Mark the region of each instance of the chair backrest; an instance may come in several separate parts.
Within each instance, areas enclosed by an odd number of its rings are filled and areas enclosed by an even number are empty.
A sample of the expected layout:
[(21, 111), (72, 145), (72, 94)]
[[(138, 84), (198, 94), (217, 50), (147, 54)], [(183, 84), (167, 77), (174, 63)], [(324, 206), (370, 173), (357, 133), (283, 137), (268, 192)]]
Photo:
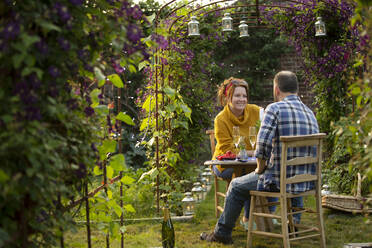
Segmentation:
[[(327, 135), (324, 133), (320, 133), (316, 134), (295, 136), (280, 136), (280, 142), (282, 143), (281, 160), (281, 164), (280, 187), (282, 193), (286, 192), (286, 185), (296, 183), (315, 181), (316, 187), (318, 189), (320, 188), (321, 178), (321, 173), (322, 151), (323, 140)], [(305, 165), (308, 164), (314, 164), (316, 169), (316, 174), (301, 174), (292, 176), (287, 178), (287, 168), (290, 166), (296, 166)], [(301, 150), (302, 156), (296, 156), (288, 161), (287, 157), (289, 149), (288, 148), (292, 149), (293, 148), (297, 149), (297, 154), (300, 148)], [(313, 150), (316, 149), (316, 152)]]
[(210, 130), (206, 130), (206, 134), (209, 135), (210, 141), (211, 153), (212, 157), (213, 157), (215, 150), (215, 139), (214, 130), (212, 129)]

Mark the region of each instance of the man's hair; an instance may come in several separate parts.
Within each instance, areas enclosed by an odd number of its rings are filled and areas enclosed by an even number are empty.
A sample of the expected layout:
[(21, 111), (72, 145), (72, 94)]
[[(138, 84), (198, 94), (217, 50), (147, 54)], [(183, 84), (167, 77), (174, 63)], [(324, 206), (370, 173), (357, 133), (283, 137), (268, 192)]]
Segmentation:
[(297, 77), (294, 72), (288, 71), (281, 71), (275, 75), (274, 79), (274, 83), (276, 83), (279, 88), (280, 91), (286, 93), (297, 93), (298, 91), (298, 82)]

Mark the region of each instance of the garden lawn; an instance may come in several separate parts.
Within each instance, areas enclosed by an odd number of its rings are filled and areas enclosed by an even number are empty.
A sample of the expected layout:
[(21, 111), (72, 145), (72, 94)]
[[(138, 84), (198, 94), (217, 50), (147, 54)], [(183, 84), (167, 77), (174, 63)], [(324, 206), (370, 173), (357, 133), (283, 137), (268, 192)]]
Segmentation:
[[(216, 222), (214, 207), (214, 189), (212, 188), (205, 201), (198, 206), (195, 217), (192, 221), (186, 222), (173, 222), (175, 230), (177, 248), (193, 248), (216, 247), (245, 247), (247, 236), (243, 228), (238, 224), (233, 232), (234, 244), (229, 246), (208, 243), (199, 239), (200, 233), (204, 231), (212, 231)], [(344, 243), (356, 242), (372, 242), (372, 216), (366, 217), (328, 209), (324, 209), (324, 217), (327, 248), (342, 248)], [(124, 240), (124, 247), (129, 248), (161, 247), (161, 224), (159, 221), (147, 222), (127, 224), (127, 229)], [(86, 229), (83, 225), (77, 232), (65, 234), (65, 247), (87, 247), (86, 236)], [(278, 239), (254, 236), (253, 245), (258, 248), (282, 247), (282, 242)], [(92, 247), (105, 248), (105, 236), (97, 231), (93, 225)], [(310, 240), (306, 239), (296, 243), (292, 242), (292, 247), (310, 248), (319, 247), (318, 239)], [(310, 215), (304, 215), (302, 222), (314, 222)], [(110, 241), (110, 247), (120, 247), (120, 241)], [(310, 206), (314, 204), (310, 199), (305, 199), (305, 205)], [(221, 187), (226, 187), (222, 184)]]

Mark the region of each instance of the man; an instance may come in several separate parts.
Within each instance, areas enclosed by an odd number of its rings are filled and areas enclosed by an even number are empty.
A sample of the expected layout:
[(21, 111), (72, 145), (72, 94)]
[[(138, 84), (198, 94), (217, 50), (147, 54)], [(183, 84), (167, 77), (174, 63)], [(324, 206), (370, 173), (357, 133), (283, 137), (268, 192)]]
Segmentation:
[[(298, 81), (296, 76), (293, 72), (287, 71), (281, 71), (274, 76), (273, 93), (275, 102), (267, 106), (265, 113), (257, 139), (257, 145), (255, 153), (257, 160), (257, 167), (255, 171), (244, 176), (233, 179), (230, 184), (226, 197), (224, 209), (215, 227), (215, 231), (209, 234), (203, 232), (200, 236), (201, 239), (211, 242), (217, 242), (225, 244), (233, 244), (231, 234), (245, 201), (250, 199), (249, 190), (279, 191), (280, 181), (280, 161), (281, 145), (279, 141), (279, 136), (305, 135), (310, 134), (319, 133), (317, 121), (312, 111), (305, 105), (301, 101), (297, 95), (298, 89)], [(303, 192), (311, 189), (315, 186), (309, 182), (303, 183), (287, 185), (287, 191), (293, 193)], [(287, 172), (289, 177), (295, 174), (311, 173), (315, 175), (315, 169), (313, 165), (309, 165), (296, 169), (289, 168)], [(303, 203), (302, 198), (292, 198), (292, 205), (295, 207), (302, 207)], [(301, 215), (294, 215), (294, 222), (299, 223)], [(297, 154), (289, 154), (289, 156), (294, 156)]]

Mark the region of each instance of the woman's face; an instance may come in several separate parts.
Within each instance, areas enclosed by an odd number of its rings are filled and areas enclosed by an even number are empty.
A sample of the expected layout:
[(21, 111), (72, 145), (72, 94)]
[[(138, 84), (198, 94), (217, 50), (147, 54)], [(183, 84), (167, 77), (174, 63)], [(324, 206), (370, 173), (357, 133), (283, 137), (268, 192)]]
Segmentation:
[(245, 88), (239, 86), (235, 88), (235, 89), (231, 99), (230, 106), (233, 109), (231, 110), (242, 111), (244, 110), (246, 106), (248, 101), (247, 98), (247, 93)]

